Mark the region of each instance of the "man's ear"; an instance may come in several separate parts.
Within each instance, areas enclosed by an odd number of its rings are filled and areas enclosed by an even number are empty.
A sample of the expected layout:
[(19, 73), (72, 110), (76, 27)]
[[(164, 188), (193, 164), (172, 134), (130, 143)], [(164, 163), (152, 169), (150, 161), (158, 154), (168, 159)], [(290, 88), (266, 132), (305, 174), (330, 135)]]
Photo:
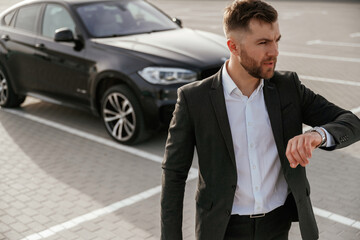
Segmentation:
[(231, 53), (237, 56), (239, 52), (240, 52), (238, 48), (239, 48), (239, 45), (237, 45), (233, 38), (229, 38), (227, 41), (227, 45)]

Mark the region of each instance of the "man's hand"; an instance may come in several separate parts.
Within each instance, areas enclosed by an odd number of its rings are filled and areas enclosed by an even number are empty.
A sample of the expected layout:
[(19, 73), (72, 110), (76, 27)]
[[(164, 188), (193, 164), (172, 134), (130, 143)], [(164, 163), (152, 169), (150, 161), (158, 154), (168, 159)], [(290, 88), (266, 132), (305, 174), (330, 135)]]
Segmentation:
[(320, 134), (316, 132), (309, 132), (297, 136), (289, 140), (286, 151), (286, 155), (290, 164), (291, 168), (296, 168), (299, 164), (304, 167), (309, 163), (309, 160), (312, 156), (312, 152), (315, 148), (321, 144), (322, 140), (322, 138)]

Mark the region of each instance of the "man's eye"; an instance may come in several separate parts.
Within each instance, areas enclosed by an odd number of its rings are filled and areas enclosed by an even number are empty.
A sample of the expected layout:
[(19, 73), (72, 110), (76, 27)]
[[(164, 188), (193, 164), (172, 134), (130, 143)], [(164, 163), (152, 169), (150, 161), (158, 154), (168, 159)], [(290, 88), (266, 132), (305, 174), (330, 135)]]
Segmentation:
[(266, 42), (264, 41), (262, 42), (258, 43), (260, 44), (266, 44)]

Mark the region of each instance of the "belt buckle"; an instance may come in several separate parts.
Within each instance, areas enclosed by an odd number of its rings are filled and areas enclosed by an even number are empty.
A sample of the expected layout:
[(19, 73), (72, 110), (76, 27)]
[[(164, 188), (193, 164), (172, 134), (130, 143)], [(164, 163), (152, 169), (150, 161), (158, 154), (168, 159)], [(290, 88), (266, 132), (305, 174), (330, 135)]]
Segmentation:
[(261, 218), (265, 216), (265, 213), (261, 214), (254, 214), (250, 215), (250, 218)]

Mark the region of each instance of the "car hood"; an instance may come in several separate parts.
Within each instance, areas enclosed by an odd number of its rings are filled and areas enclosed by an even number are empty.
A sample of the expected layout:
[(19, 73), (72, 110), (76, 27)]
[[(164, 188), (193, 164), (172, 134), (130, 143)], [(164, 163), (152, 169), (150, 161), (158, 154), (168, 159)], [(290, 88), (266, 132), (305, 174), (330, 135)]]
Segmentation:
[(226, 47), (226, 39), (223, 37), (212, 33), (184, 28), (180, 29), (167, 31), (142, 34), (112, 38), (94, 39), (92, 41), (98, 44), (105, 45), (135, 51), (141, 53), (153, 55), (164, 58), (186, 63), (192, 65), (203, 66), (218, 65), (226, 60), (229, 56), (228, 50)]

